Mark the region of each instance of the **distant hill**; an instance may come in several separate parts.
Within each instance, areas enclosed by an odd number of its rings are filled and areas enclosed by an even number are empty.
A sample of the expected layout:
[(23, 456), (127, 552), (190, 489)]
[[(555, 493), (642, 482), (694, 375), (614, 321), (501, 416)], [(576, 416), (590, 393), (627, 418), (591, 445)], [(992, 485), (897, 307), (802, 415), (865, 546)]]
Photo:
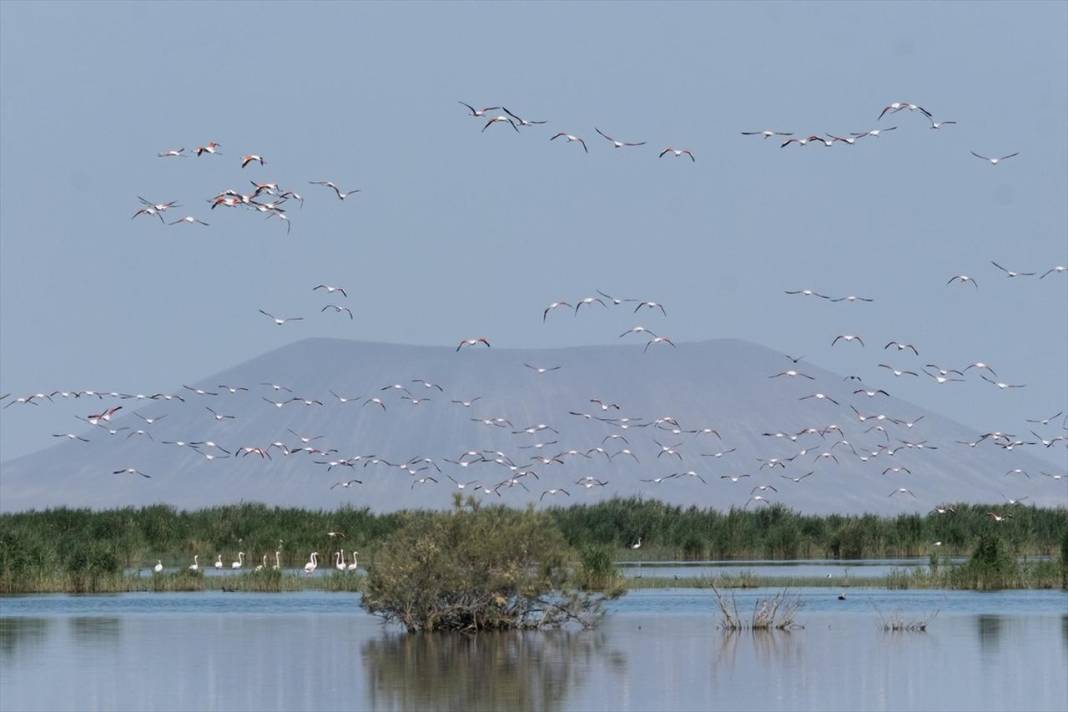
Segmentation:
[[(529, 489), (502, 489), (501, 501), (518, 506), (537, 501), (545, 488), (566, 488), (571, 496), (546, 497), (545, 503), (564, 504), (639, 494), (678, 504), (726, 508), (745, 505), (754, 486), (767, 483), (779, 490), (758, 493), (772, 500), (810, 513), (926, 511), (946, 501), (998, 502), (1006, 495), (1044, 506), (1068, 505), (1068, 481), (1040, 476), (1052, 466), (1018, 448), (1008, 452), (988, 441), (973, 448), (954, 442), (976, 440), (976, 432), (896, 398), (853, 396), (856, 383), (804, 362), (794, 367), (782, 353), (736, 339), (654, 346), (644, 353), (642, 344), (531, 350), (408, 346), (308, 338), (190, 384), (217, 393), (221, 383), (250, 390), (205, 397), (183, 389), (184, 402), (121, 400), (124, 409), (110, 426), (146, 430), (154, 437), (113, 435), (87, 425), (83, 434), (93, 442), (70, 441), (0, 465), (0, 508), (6, 511), (61, 505), (107, 507), (165, 502), (185, 509), (241, 501), (319, 508), (349, 503), (379, 511), (449, 505), (455, 487), (445, 476), (496, 484), (510, 476), (507, 467), (490, 462), (461, 467), (443, 462), (468, 450), (499, 451), (541, 477), (522, 479)], [(270, 461), (254, 455), (209, 461), (188, 446), (165, 445), (162, 441), (212, 441), (234, 453), (240, 446), (302, 445), (289, 430), (314, 439), (311, 445), (340, 450), (330, 455), (290, 454), (273, 447)], [(371, 454), (395, 463), (429, 456), (443, 469), (417, 473), (440, 481), (412, 487), (414, 476), (383, 464), (363, 465)], [(598, 447), (612, 453), (627, 447), (638, 457), (564, 456), (564, 464), (529, 464), (531, 457)], [(765, 432), (795, 433), (836, 424), (843, 433), (807, 434), (795, 440), (763, 436)], [(388, 384), (404, 384), (415, 397), (432, 399), (416, 406), (401, 399), (399, 389), (378, 390)], [(568, 413), (635, 418), (627, 428)], [(295, 397), (320, 400), (323, 406), (291, 402), (280, 409), (262, 400)], [(652, 484), (640, 481), (691, 469), (707, 481), (687, 476)], [(361, 455), (354, 469), (314, 463)], [(792, 456), (807, 449), (785, 468), (764, 466), (758, 461)], [(720, 433), (672, 433), (672, 421), (651, 422), (670, 416), (684, 430), (714, 429)], [(587, 490), (574, 482), (587, 475), (609, 483)], [(815, 378), (768, 378), (791, 367)], [(514, 427), (494, 427), (471, 418), (506, 418)], [(82, 399), (86, 415), (113, 401)], [(137, 467), (152, 479), (111, 473), (125, 467)], [(533, 435), (512, 433), (540, 423), (554, 427)], [(863, 461), (882, 442), (899, 449)], [(330, 490), (331, 483), (356, 477), (364, 484)], [(826, 400), (798, 398), (818, 391), (838, 401), (839, 407)], [(604, 411), (589, 399), (603, 399), (621, 406)], [(148, 426), (133, 412), (166, 418)], [(293, 389), (292, 395), (259, 384), (275, 382)], [(900, 441), (931, 444), (939, 449), (906, 448)], [(387, 408), (362, 404), (369, 397), (381, 397)], [(523, 364), (559, 368), (539, 375)], [(444, 393), (411, 380), (424, 379), (443, 386)], [(815, 474), (796, 484), (780, 476), (797, 477), (813, 470)], [(677, 451), (681, 458), (661, 452), (655, 440)], [(362, 398), (343, 405), (332, 393)], [(751, 475), (735, 483), (720, 477), (725, 474)], [(205, 407), (237, 419), (215, 420)], [(887, 467), (906, 467), (912, 472), (882, 474)], [(479, 398), (469, 409), (449, 402)], [(887, 496), (901, 486), (916, 494)], [(872, 417), (861, 423), (850, 406)], [(888, 418), (917, 421), (911, 429)], [(735, 448), (721, 457), (701, 456)], [(1005, 474), (1017, 467), (1031, 475)]]

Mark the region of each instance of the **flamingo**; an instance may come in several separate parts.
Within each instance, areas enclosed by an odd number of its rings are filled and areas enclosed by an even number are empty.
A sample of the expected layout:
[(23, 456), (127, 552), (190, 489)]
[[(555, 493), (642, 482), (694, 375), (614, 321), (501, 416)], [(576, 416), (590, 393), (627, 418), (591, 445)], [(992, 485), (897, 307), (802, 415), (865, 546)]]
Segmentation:
[(695, 162), (695, 158), (692, 152), (687, 149), (676, 149), (669, 146), (660, 153), (658, 157), (663, 157), (670, 152), (673, 156), (677, 158), (683, 155), (686, 155), (692, 160), (690, 161)]
[(243, 560), (244, 552), (239, 552), (239, 557), (238, 561), (232, 562), (231, 568), (235, 570), (242, 568), (243, 564)]
[(256, 566), (254, 570), (256, 572), (262, 571), (266, 568), (267, 564), (267, 556), (265, 553), (262, 558), (262, 563)]
[(198, 555), (194, 555), (194, 562), (188, 566), (188, 570), (194, 572), (199, 571)]
[(161, 560), (157, 560), (157, 564), (153, 567), (153, 571), (156, 573), (161, 573), (163, 570), (163, 566)]
[(276, 550), (275, 555), (275, 562), (271, 569), (275, 570), (281, 570), (280, 559), (280, 551)]
[(304, 567), (304, 572), (306, 575), (310, 575), (314, 573), (318, 565), (317, 560), (318, 552), (311, 552), (309, 560)]
[(335, 552), (335, 568), (340, 571), (345, 571), (347, 566), (343, 563), (344, 559), (344, 551), (343, 549), (338, 552)]
[(565, 137), (567, 142), (576, 142), (581, 144), (585, 152), (588, 153), (588, 147), (583, 139), (573, 135), (562, 132), (556, 134), (549, 139), (551, 141), (561, 137)]
[(346, 569), (348, 571), (356, 571), (358, 566), (357, 556), (358, 552), (354, 550), (352, 553), (352, 563), (347, 566)]
[(223, 569), (223, 563), (221, 554), (218, 554), (215, 562), (213, 565), (215, 569)]

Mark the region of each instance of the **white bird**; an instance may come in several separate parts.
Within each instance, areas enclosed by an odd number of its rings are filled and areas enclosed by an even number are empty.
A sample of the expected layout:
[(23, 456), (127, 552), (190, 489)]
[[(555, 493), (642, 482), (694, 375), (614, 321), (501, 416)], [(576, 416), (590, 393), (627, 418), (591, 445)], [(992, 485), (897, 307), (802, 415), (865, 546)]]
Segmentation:
[(1026, 384), (1009, 384), (991, 379), (984, 374), (980, 374), (982, 379), (996, 386), (1000, 389), (1017, 389), (1026, 387)]
[(565, 137), (567, 142), (576, 142), (581, 144), (585, 152), (588, 153), (588, 147), (583, 139), (573, 135), (561, 132), (556, 134), (549, 139), (551, 141), (561, 137)]
[(1035, 276), (1036, 272), (1017, 272), (1009, 270), (999, 264), (995, 261), (991, 260), (991, 264), (1006, 274), (1007, 278), (1013, 278), (1023, 276)]
[(653, 338), (646, 342), (643, 352), (647, 352), (651, 345), (665, 343), (669, 345), (673, 348), (677, 348), (673, 341), (667, 336), (658, 336)]
[(487, 107), (481, 109), (477, 109), (463, 101), (458, 101), (463, 105), (469, 109), (473, 118), (482, 118), (487, 112), (501, 109), (502, 107), (497, 106)]
[(545, 496), (554, 496), (560, 494), (567, 496), (571, 496), (567, 490), (560, 488), (551, 488), (553, 489), (548, 489), (542, 492), (539, 501), (543, 500)]
[(335, 568), (340, 571), (346, 571), (346, 566), (344, 562), (344, 551), (343, 549), (335, 554), (336, 561), (335, 562)]
[(160, 573), (162, 572), (164, 567), (163, 566), (161, 560), (157, 560), (157, 564), (153, 567), (153, 571), (156, 573)]
[(235, 570), (242, 568), (243, 562), (244, 552), (239, 551), (238, 555), (239, 559), (231, 563), (231, 568)]
[(193, 572), (199, 571), (198, 555), (194, 555), (194, 562), (186, 568), (190, 571), (195, 571)]
[(741, 134), (746, 136), (757, 135), (761, 136), (765, 140), (774, 136), (783, 136), (788, 137), (794, 134), (791, 132), (783, 132), (771, 130), (765, 130), (761, 131), (742, 131)]
[(347, 298), (348, 296), (347, 291), (342, 287), (325, 284), (320, 284), (313, 288), (313, 292), (324, 288), (329, 295), (336, 292)]
[(204, 226), (209, 226), (209, 224), (193, 216), (186, 216), (184, 217), (169, 223), (167, 223), (168, 225), (187, 224), (198, 224)]
[(612, 143), (615, 148), (628, 147), (633, 147), (645, 145), (646, 141), (638, 142), (629, 142), (619, 141), (611, 137), (599, 129), (595, 127), (596, 132), (607, 140)]
[(354, 315), (350, 308), (346, 307), (342, 307), (337, 305), (332, 304), (328, 304), (321, 309), (321, 313), (326, 311), (329, 309), (333, 309), (335, 313), (339, 314), (343, 312), (348, 314), (350, 320), (354, 319)]
[(832, 347), (841, 340), (841, 341), (850, 342), (855, 341), (859, 343), (863, 348), (865, 345), (861, 337), (856, 335), (837, 335), (831, 345)]
[(130, 467), (114, 471), (113, 470), (113, 474), (123, 474), (138, 475), (144, 478), (150, 478), (150, 476), (146, 474), (135, 468)]
[(548, 122), (544, 120), (537, 121), (533, 120), (527, 120), (518, 116), (503, 106), (501, 108), (506, 114), (514, 119), (520, 126), (527, 127), (535, 125), (542, 125)]
[(915, 499), (916, 497), (912, 491), (907, 488), (898, 488), (891, 492), (888, 496), (889, 497), (899, 494), (907, 494)]
[(558, 365), (550, 367), (538, 367), (528, 363), (523, 364), (528, 368), (534, 370), (538, 375), (542, 375), (548, 372), (559, 370), (562, 367)]
[(971, 283), (974, 287), (979, 288), (976, 280), (968, 275), (960, 274), (952, 277), (948, 280), (946, 284), (947, 286), (951, 284), (956, 281), (958, 281), (963, 284), (966, 283)]
[(865, 136), (878, 137), (881, 133), (898, 129), (897, 125), (892, 127), (890, 127), (879, 129), (875, 129), (869, 130), (865, 132), (855, 133), (851, 133), (852, 136), (857, 137)]
[(314, 573), (318, 566), (317, 561), (318, 552), (312, 552), (309, 557), (309, 561), (305, 565), (303, 570), (306, 575), (310, 575)]
[(184, 155), (185, 148), (183, 146), (182, 148), (172, 149), (167, 149), (164, 151), (157, 154), (158, 158), (186, 157)]
[(670, 153), (677, 158), (683, 155), (688, 156), (692, 162), (695, 162), (695, 158), (692, 152), (688, 149), (676, 149), (668, 146), (657, 156), (661, 158)]
[(1040, 280), (1052, 273), (1063, 273), (1068, 272), (1068, 266), (1056, 265), (1045, 272), (1041, 275)]
[(518, 134), (519, 130), (515, 121), (508, 116), (499, 115), (491, 118), (487, 121), (482, 130), (483, 132), (495, 123), (508, 123)]
[(249, 164), (254, 162), (258, 162), (261, 166), (265, 164), (265, 160), (261, 155), (257, 154), (248, 154), (241, 157), (241, 167), (244, 168)]
[(481, 344), (491, 349), (491, 343), (484, 337), (476, 337), (478, 338), (462, 339), (456, 348), (457, 353), (464, 347), (476, 346)]
[(275, 555), (275, 562), (272, 566), (272, 570), (281, 570), (280, 557), (280, 551), (276, 550)]
[(543, 322), (546, 321), (548, 314), (555, 309), (565, 307), (570, 308), (574, 308), (570, 303), (562, 301), (558, 301), (550, 304), (543, 312)]
[(881, 120), (886, 113), (896, 113), (903, 110), (915, 111), (919, 111), (929, 118), (933, 115), (921, 106), (910, 102), (900, 101), (895, 101), (886, 106), (877, 118)]
[(641, 536), (639, 536), (636, 543), (631, 545), (631, 549), (635, 550), (640, 549), (640, 548), (642, 544), (642, 540)]
[(974, 156), (983, 160), (987, 161), (992, 165), (997, 166), (1000, 162), (1019, 155), (1019, 152), (1017, 152), (1003, 156), (994, 158), (983, 156), (973, 151), (969, 152)]
[(212, 566), (216, 569), (223, 569), (223, 563), (221, 554), (218, 554), (215, 562)]
[(347, 565), (346, 570), (349, 571), (355, 571), (358, 569), (358, 565), (357, 556), (358, 552), (354, 550), (352, 553), (352, 563)]
[(352, 195), (361, 192), (358, 188), (344, 193), (336, 184), (331, 181), (323, 180), (318, 180), (316, 181), (310, 181), (311, 184), (320, 185), (332, 189), (340, 200), (343, 200)]
[(303, 317), (285, 317), (283, 318), (277, 317), (259, 308), (260, 313), (270, 318), (274, 322), (276, 326), (281, 326), (290, 321), (298, 321), (303, 320)]
[(930, 129), (935, 130), (940, 129), (947, 125), (954, 125), (959, 122), (951, 120), (939, 121), (935, 121), (932, 119), (930, 119), (931, 123)]
[(261, 572), (266, 568), (267, 564), (267, 556), (265, 553), (262, 558), (262, 562), (254, 568), (254, 572)]

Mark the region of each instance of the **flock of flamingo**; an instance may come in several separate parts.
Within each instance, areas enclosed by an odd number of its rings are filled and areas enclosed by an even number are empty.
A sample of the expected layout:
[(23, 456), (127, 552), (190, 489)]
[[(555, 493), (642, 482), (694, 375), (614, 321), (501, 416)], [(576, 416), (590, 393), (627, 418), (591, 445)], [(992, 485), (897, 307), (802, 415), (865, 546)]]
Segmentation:
[[(922, 419), (869, 411), (864, 405), (890, 395), (887, 388), (850, 375), (853, 402), (845, 403), (817, 386), (815, 377), (804, 372), (803, 357), (789, 357), (790, 365), (766, 378), (812, 384), (812, 392), (798, 391), (797, 400), (810, 402), (828, 416), (799, 431), (765, 431), (762, 436), (797, 448), (791, 455), (759, 458), (754, 475), (744, 463), (735, 463), (728, 471), (712, 472), (691, 458), (690, 443), (721, 442), (719, 430), (666, 415), (653, 418), (623, 413), (626, 405), (603, 397), (590, 397), (587, 410), (569, 410), (569, 416), (608, 430), (598, 445), (577, 447), (559, 444), (560, 431), (550, 423), (518, 423), (505, 414), (481, 411), (482, 395), (453, 395), (445, 385), (418, 378), (373, 387), (361, 394), (300, 394), (279, 382), (184, 387), (185, 393), (133, 393), (87, 390), (51, 390), (16, 396), (0, 395), (4, 407), (35, 406), (58, 399), (104, 399), (145, 405), (165, 401), (176, 407), (198, 407), (217, 425), (238, 418), (227, 411), (225, 399), (257, 394), (269, 409), (367, 407), (387, 413), (399, 401), (418, 408), (436, 399), (447, 401), (447, 406), (472, 410), (470, 420), (479, 426), (510, 431), (517, 446), (512, 453), (473, 447), (450, 457), (428, 457), (424, 454), (389, 458), (367, 453), (342, 455), (316, 434), (264, 434), (264, 442), (234, 444), (226, 448), (209, 438), (161, 440), (161, 444), (195, 451), (207, 461), (254, 456), (264, 461), (280, 457), (306, 456), (325, 470), (383, 468), (407, 474), (407, 489), (437, 485), (446, 478), (458, 491), (497, 498), (509, 492), (529, 492), (538, 501), (572, 496), (568, 486), (590, 491), (611, 486), (608, 480), (594, 474), (532, 490), (528, 487), (565, 462), (610, 462), (620, 458), (673, 464), (668, 472), (640, 479), (651, 488), (674, 483), (719, 480), (728, 485), (772, 473), (793, 485), (804, 485), (820, 468), (850, 457), (856, 464), (887, 459), (902, 451), (918, 453), (943, 447), (919, 436)], [(880, 361), (877, 366), (895, 379), (929, 377), (935, 385), (959, 383), (973, 375), (1001, 390), (1025, 388), (1025, 384), (1002, 380), (992, 366), (980, 360), (955, 368), (922, 361), (918, 345), (893, 338), (879, 352), (915, 361), (905, 366)], [(306, 203), (294, 185), (249, 180), (251, 189), (227, 188), (208, 197), (206, 210), (242, 210), (291, 226), (289, 207)], [(540, 313), (543, 324), (568, 312), (573, 319), (592, 311), (625, 310), (635, 317), (668, 318), (665, 304), (643, 297), (620, 297), (597, 290), (577, 299), (551, 301)], [(1062, 409), (1054, 415), (1027, 420), (1032, 439), (997, 431), (982, 433), (959, 446), (999, 448), (1006, 451), (1035, 447), (1063, 447), (1068, 437)], [(91, 434), (156, 441), (151, 431), (167, 414), (132, 413), (140, 422), (113, 428), (112, 422), (126, 406), (113, 402), (81, 417), (91, 430), (53, 434), (55, 438), (87, 444)], [(771, 129), (740, 132), (746, 136), (782, 139), (781, 147), (853, 145), (899, 128), (892, 126), (843, 134), (807, 135)], [(478, 108), (460, 101), (485, 130), (508, 126), (518, 134), (537, 130), (547, 121), (525, 119), (501, 105)], [(176, 201), (155, 202), (139, 196), (140, 205), (131, 218), (152, 217), (164, 224), (209, 227), (209, 223), (193, 212), (169, 221), (167, 214), (182, 206)], [(309, 289), (333, 300), (320, 310), (355, 319), (346, 287), (320, 282)], [(645, 338), (644, 350), (685, 348), (643, 323), (619, 333), (617, 339)], [(159, 152), (160, 160), (224, 160), (221, 144), (212, 140), (188, 153), (182, 147)], [(936, 121), (929, 110), (908, 101), (888, 103), (878, 117), (915, 114), (926, 118), (932, 131), (955, 125), (957, 121)], [(784, 290), (789, 297), (849, 305), (872, 303), (875, 296), (832, 296), (811, 288)], [(1027, 271), (1013, 271), (994, 261), (996, 272), (1017, 283), (1033, 278), (1037, 281), (1068, 271), (1065, 265)], [(749, 488), (744, 506), (767, 505), (780, 490), (769, 481)], [(830, 347), (868, 350), (880, 344), (853, 333), (828, 337)], [(321, 179), (308, 182), (340, 202), (361, 191)], [(874, 444), (853, 443), (833, 420), (835, 415), (846, 415)], [(304, 316), (259, 309), (271, 324), (282, 329), (303, 320)], [(270, 164), (262, 153), (243, 153), (238, 162), (242, 171), (262, 170)], [(638, 149), (647, 141), (619, 140), (597, 127), (594, 131), (616, 150)], [(455, 352), (492, 347), (488, 336), (459, 338)], [(900, 486), (895, 482), (886, 497), (922, 498), (922, 485)], [(974, 275), (950, 275), (945, 288), (980, 288)], [(526, 364), (532, 378), (551, 378), (561, 364)], [(577, 134), (557, 132), (547, 140), (576, 144), (589, 154), (589, 144)], [(713, 463), (724, 462), (736, 448), (720, 447), (713, 452), (694, 452)], [(334, 481), (329, 488), (350, 492), (363, 483), (363, 475)], [(657, 154), (696, 161), (693, 151), (668, 145)], [(111, 472), (152, 480), (151, 474), (123, 463)], [(1031, 473), (1018, 467), (1003, 474), (1015, 482), (1035, 480)], [(895, 465), (882, 468), (883, 477), (910, 476), (909, 467)], [(338, 550), (334, 565), (339, 571), (356, 571), (355, 551), (351, 565)], [(995, 167), (1019, 153), (990, 157), (971, 152)], [(992, 523), (1001, 523), (1012, 516), (1010, 510), (989, 512)], [(318, 566), (318, 552), (311, 552), (305, 571), (312, 574)], [(933, 511), (952, 515), (952, 506), (932, 502)], [(1057, 482), (1066, 478), (1062, 472), (1034, 473)], [(654, 435), (648, 449), (636, 437), (643, 432)], [(237, 571), (245, 566), (244, 551), (230, 566)], [(1006, 506), (1017, 506), (1025, 497), (1006, 498)], [(266, 553), (256, 570), (269, 568)], [(1057, 431), (1040, 435), (1036, 430), (1052, 427)], [(201, 570), (197, 556), (188, 569)], [(272, 569), (281, 567), (277, 550)], [(221, 555), (212, 568), (223, 569)]]

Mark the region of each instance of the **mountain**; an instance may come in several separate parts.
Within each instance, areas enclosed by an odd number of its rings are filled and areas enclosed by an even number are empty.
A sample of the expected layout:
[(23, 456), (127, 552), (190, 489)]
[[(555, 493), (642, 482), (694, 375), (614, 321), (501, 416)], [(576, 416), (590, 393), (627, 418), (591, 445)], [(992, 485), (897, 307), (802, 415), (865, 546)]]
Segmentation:
[[(1018, 448), (1006, 450), (988, 440), (973, 448), (955, 442), (976, 440), (975, 431), (893, 397), (853, 395), (859, 384), (805, 362), (794, 366), (782, 353), (736, 339), (651, 347), (635, 344), (532, 350), (411, 346), (312, 338), (291, 344), (192, 384), (218, 396), (181, 391), (184, 401), (80, 398), (87, 415), (112, 403), (124, 406), (110, 426), (131, 428), (116, 435), (88, 426), (83, 434), (91, 443), (72, 440), (0, 465), (0, 508), (7, 511), (63, 505), (101, 508), (162, 502), (186, 509), (242, 501), (308, 507), (367, 506), (376, 511), (449, 505), (455, 486), (445, 476), (496, 484), (510, 476), (506, 466), (489, 462), (462, 467), (443, 462), (468, 450), (502, 451), (519, 466), (539, 474), (522, 480), (530, 490), (502, 488), (500, 501), (519, 506), (538, 501), (543, 490), (562, 487), (571, 494), (545, 497), (545, 505), (594, 501), (611, 496), (641, 495), (679, 504), (724, 508), (745, 505), (754, 486), (765, 483), (778, 489), (758, 494), (808, 513), (871, 511), (882, 514), (929, 510), (941, 501), (999, 502), (1007, 495), (1046, 507), (1068, 504), (1068, 481), (1041, 476), (1052, 467)], [(257, 455), (223, 458), (222, 451), (201, 447), (220, 456), (211, 462), (192, 448), (165, 444), (161, 441), (211, 441), (228, 450), (280, 442), (295, 450), (303, 444), (291, 431), (310, 438), (313, 446), (340, 451), (331, 455), (289, 454), (272, 447), (270, 461)], [(564, 464), (527, 465), (533, 455), (598, 448), (614, 453), (627, 447), (638, 457), (564, 456)], [(396, 464), (429, 456), (438, 465), (413, 475), (382, 463), (366, 465), (373, 455)], [(803, 434), (795, 441), (762, 433), (793, 433), (834, 424), (843, 433)], [(628, 427), (573, 415), (569, 411), (611, 418), (633, 418)], [(640, 481), (692, 469), (707, 481), (685, 476), (654, 483)], [(417, 405), (402, 400), (392, 384), (404, 384), (416, 398), (431, 398)], [(323, 406), (293, 401), (278, 409), (263, 398), (321, 400)], [(353, 468), (315, 463), (362, 455)], [(574, 483), (587, 475), (609, 483), (589, 490)], [(792, 456), (807, 449), (784, 468), (757, 461)], [(501, 427), (474, 422), (472, 418), (505, 418), (512, 426)], [(768, 378), (790, 367), (813, 377)], [(356, 477), (364, 484), (330, 490), (334, 482)], [(883, 442), (898, 449), (862, 461)], [(555, 428), (533, 434), (513, 433), (541, 423)], [(234, 395), (218, 388), (218, 383), (249, 388)], [(590, 399), (615, 402), (621, 409), (603, 410)], [(685, 431), (713, 428), (719, 433), (672, 432), (675, 421)], [(151, 478), (112, 472), (135, 467)], [(294, 392), (275, 391), (262, 383), (284, 384)], [(736, 483), (720, 477), (727, 474), (750, 474)], [(426, 475), (440, 480), (413, 486), (413, 480)], [(839, 402), (815, 398), (799, 399), (818, 391)], [(888, 467), (908, 467), (910, 473), (882, 473)], [(148, 425), (136, 415), (167, 417)], [(540, 374), (524, 365), (561, 368)], [(810, 471), (816, 473), (798, 483), (786, 480)], [(343, 404), (331, 392), (360, 399)], [(449, 402), (479, 398), (470, 408)], [(216, 420), (207, 408), (236, 419)], [(900, 486), (916, 493), (888, 496)], [(363, 401), (379, 396), (387, 408)], [(424, 378), (445, 390), (412, 382)], [(871, 417), (861, 422), (850, 406)], [(927, 443), (923, 450), (900, 442)], [(1017, 467), (1031, 475), (1006, 474)], [(662, 452), (655, 440), (678, 453)], [(152, 436), (128, 435), (141, 428)], [(734, 448), (720, 457), (703, 456)]]

